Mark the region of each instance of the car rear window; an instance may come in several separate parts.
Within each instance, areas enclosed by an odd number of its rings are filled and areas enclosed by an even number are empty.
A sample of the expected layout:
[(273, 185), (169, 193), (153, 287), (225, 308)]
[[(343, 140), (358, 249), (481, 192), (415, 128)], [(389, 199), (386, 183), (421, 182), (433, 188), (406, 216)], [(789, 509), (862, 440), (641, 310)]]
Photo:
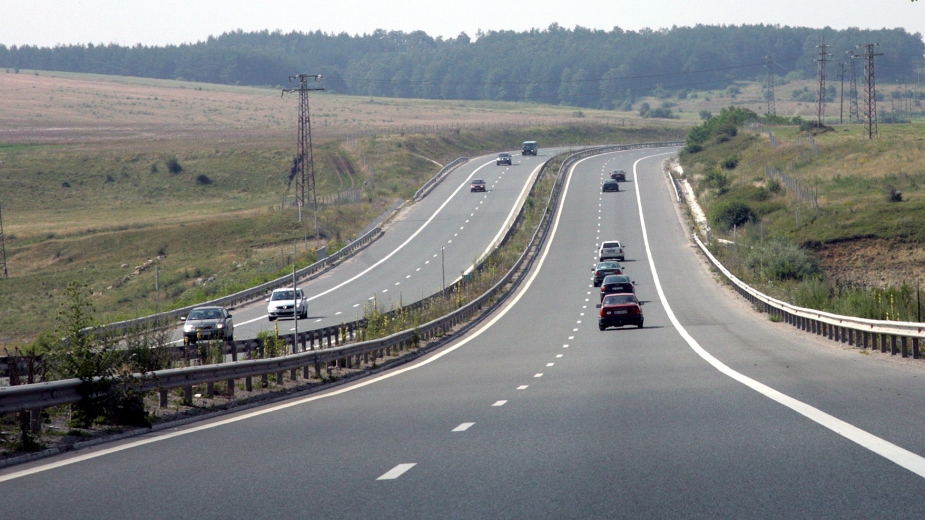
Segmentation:
[(620, 246), (619, 242), (607, 242), (603, 243), (602, 248), (613, 248), (618, 247)]
[(613, 304), (618, 304), (635, 303), (636, 301), (635, 297), (631, 295), (612, 295), (606, 297), (603, 302), (604, 305)]

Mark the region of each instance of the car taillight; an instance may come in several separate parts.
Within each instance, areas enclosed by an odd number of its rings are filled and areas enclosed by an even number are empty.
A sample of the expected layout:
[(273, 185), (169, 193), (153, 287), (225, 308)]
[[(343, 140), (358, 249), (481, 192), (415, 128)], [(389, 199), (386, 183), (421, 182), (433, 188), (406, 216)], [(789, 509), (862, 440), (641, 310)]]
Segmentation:
[(596, 277), (597, 276), (599, 276), (603, 273), (599, 270), (595, 272)]

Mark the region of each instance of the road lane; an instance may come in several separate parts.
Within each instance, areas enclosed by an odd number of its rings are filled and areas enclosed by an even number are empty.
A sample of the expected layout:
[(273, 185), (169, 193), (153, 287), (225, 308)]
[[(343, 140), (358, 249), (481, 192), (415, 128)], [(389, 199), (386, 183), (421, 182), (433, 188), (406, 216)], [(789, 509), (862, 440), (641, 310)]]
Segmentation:
[[(643, 162), (625, 187), (640, 183), (639, 200), (630, 191), (601, 195), (599, 185), (607, 170), (626, 167), (652, 151), (619, 153), (584, 161), (572, 176), (556, 230), (524, 289), (466, 338), (414, 365), (320, 396), (278, 406), (273, 411), (210, 428), (1, 482), (0, 493), (19, 498), (8, 510), (12, 518), (116, 516), (131, 518), (288, 514), (325, 518), (438, 518), (838, 517), (922, 517), (922, 479), (728, 378), (698, 356), (671, 324), (655, 285), (638, 218), (641, 202), (655, 264), (665, 295), (684, 327), (715, 356), (735, 367), (773, 356), (778, 364), (759, 373), (789, 385), (801, 384), (788, 375), (785, 363), (805, 364), (802, 384), (821, 389), (821, 408), (837, 406), (869, 421), (883, 421), (885, 431), (912, 429), (896, 441), (908, 449), (921, 444), (922, 418), (909, 402), (854, 399), (880, 384), (916, 385), (923, 372), (821, 345), (756, 315), (713, 281), (691, 249), (655, 160)], [(593, 318), (598, 295), (590, 282), (589, 264), (597, 244), (604, 238), (619, 238), (627, 245), (627, 265), (646, 306), (646, 327), (598, 331)], [(376, 480), (399, 468), (409, 468), (396, 479)], [(894, 482), (863, 493), (863, 483)], [(861, 371), (867, 390), (852, 388)], [(839, 371), (852, 376), (842, 383), (830, 377)], [(475, 424), (463, 433), (451, 431), (465, 422)]]

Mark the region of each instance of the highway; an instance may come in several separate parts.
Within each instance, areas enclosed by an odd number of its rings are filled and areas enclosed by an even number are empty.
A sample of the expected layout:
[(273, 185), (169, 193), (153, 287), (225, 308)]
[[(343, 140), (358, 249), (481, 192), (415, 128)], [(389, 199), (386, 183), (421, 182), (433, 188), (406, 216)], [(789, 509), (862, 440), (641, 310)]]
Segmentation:
[[(919, 365), (847, 349), (768, 320), (716, 280), (694, 249), (659, 164), (671, 151), (648, 149), (607, 154), (580, 161), (568, 179), (554, 229), (530, 275), (506, 303), (457, 341), (408, 365), (325, 392), (0, 471), (3, 518), (489, 518), (925, 518), (925, 416), (917, 402), (925, 372)], [(646, 326), (598, 331), (596, 320), (597, 289), (591, 287), (590, 270), (599, 242), (619, 238), (627, 249), (626, 266), (644, 306)], [(629, 178), (619, 193), (600, 193), (600, 182), (613, 169), (626, 169)], [(418, 263), (442, 243), (419, 252)]]
[[(452, 171), (423, 199), (404, 208), (384, 229), (384, 234), (371, 245), (318, 278), (300, 284), (308, 298), (309, 319), (299, 320), (298, 326), (301, 331), (344, 323), (363, 317), (365, 306), (375, 303), (385, 310), (423, 298), (441, 290), (444, 278), (447, 286), (473, 265), (478, 257), (493, 248), (513, 222), (542, 164), (557, 153), (557, 149), (545, 148), (536, 156), (525, 156), (512, 152), (513, 162), (511, 166), (497, 166), (493, 155), (474, 158)], [(262, 300), (233, 309), (236, 339), (252, 339), (262, 330), (272, 330), (278, 325), (267, 320), (267, 303)], [(469, 184), (472, 179), (484, 179), (488, 185), (485, 193), (470, 193)], [(285, 319), (278, 322), (280, 334), (291, 334), (295, 327), (293, 320)]]

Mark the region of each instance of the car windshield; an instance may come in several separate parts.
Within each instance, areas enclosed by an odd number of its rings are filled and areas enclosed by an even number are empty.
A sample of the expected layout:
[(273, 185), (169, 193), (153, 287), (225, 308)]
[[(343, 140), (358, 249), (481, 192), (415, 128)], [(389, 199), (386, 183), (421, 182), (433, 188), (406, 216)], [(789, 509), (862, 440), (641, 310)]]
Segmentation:
[(501, 153), (500, 155), (499, 153), (499, 157), (505, 158), (510, 156), (508, 155), (510, 154), (505, 153)]
[(190, 320), (200, 320), (219, 319), (223, 316), (219, 309), (200, 309), (198, 310), (193, 310), (190, 314), (187, 319)]
[(617, 304), (621, 304), (636, 303), (635, 297), (631, 295), (613, 295), (605, 298), (603, 304), (606, 305)]
[[(287, 290), (285, 291), (275, 291), (272, 295), (271, 301), (288, 300), (293, 300), (293, 290)], [(301, 298), (302, 295), (302, 291), (299, 289), (298, 293)]]
[(472, 184), (483, 184), (486, 182), (483, 180), (474, 180), (473, 179)]

